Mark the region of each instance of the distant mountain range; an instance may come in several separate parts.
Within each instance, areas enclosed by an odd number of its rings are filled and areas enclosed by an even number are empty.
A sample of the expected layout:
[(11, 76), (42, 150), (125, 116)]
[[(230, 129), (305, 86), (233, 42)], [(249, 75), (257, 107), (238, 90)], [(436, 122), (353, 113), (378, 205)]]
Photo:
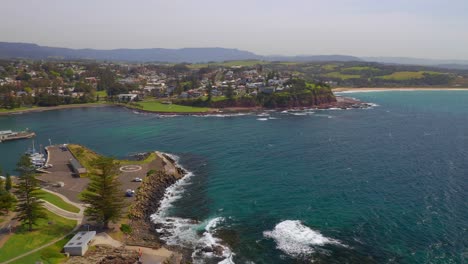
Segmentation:
[(40, 46), (36, 44), (26, 43), (22, 43), (0, 42), (0, 59), (15, 59), (19, 58), (30, 59), (60, 59), (64, 60), (85, 59), (107, 61), (136, 62), (163, 62), (178, 63), (185, 62), (190, 63), (219, 62), (237, 60), (291, 61), (292, 62), (327, 62), (336, 61), (340, 62), (361, 61), (395, 64), (404, 64), (434, 66), (457, 69), (468, 69), (468, 61), (462, 60), (437, 60), (397, 57), (365, 57), (361, 58), (352, 56), (340, 55), (293, 56), (263, 56), (255, 54), (251, 52), (236, 49), (218, 48), (194, 48), (172, 49), (153, 48), (147, 49), (117, 49), (109, 50), (87, 49), (75, 49)]

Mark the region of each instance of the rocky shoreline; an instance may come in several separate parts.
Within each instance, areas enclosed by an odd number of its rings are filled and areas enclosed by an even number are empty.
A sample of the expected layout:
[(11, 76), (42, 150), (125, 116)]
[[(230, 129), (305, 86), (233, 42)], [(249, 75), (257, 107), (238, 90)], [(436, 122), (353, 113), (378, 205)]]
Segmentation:
[(309, 107), (291, 107), (287, 108), (283, 107), (271, 108), (267, 108), (255, 106), (251, 107), (235, 107), (217, 108), (212, 111), (202, 112), (161, 112), (145, 110), (138, 108), (130, 106), (124, 105), (116, 105), (141, 113), (149, 113), (156, 114), (164, 116), (204, 116), (224, 114), (238, 114), (253, 113), (257, 113), (274, 110), (275, 111), (281, 111), (290, 110), (295, 111), (312, 109), (316, 110), (337, 109), (335, 108), (344, 109), (363, 109), (371, 107), (372, 105), (353, 98), (348, 97), (336, 96), (336, 101), (328, 103), (324, 103), (316, 105)]
[(151, 220), (151, 215), (158, 211), (161, 203), (165, 196), (167, 188), (171, 186), (184, 177), (187, 173), (184, 169), (179, 166), (175, 160), (166, 154), (156, 152), (158, 158), (162, 160), (163, 168), (157, 171), (150, 171), (143, 181), (137, 192), (135, 200), (131, 206), (129, 211), (130, 225), (133, 231), (126, 237), (126, 244), (157, 249), (163, 246), (173, 251), (179, 260), (190, 260), (191, 252), (187, 249), (165, 245), (163, 241), (159, 238), (159, 234), (156, 230), (160, 227)]

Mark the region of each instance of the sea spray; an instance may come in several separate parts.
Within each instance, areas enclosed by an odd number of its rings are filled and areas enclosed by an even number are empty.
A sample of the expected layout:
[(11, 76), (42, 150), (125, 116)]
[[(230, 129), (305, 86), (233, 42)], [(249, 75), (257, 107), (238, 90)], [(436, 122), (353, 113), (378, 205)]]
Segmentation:
[(316, 247), (325, 245), (326, 244), (331, 244), (345, 246), (340, 241), (323, 236), (320, 232), (314, 230), (304, 225), (299, 220), (286, 220), (276, 225), (272, 231), (266, 231), (263, 233), (265, 237), (275, 240), (278, 249), (291, 256), (298, 257), (309, 255), (315, 252)]
[(160, 238), (169, 245), (176, 246), (182, 246), (188, 248), (193, 249), (192, 259), (194, 263), (205, 263), (205, 259), (219, 260), (219, 263), (234, 263), (232, 259), (234, 255), (229, 247), (223, 244), (220, 238), (215, 237), (214, 233), (216, 229), (225, 219), (222, 217), (217, 217), (208, 221), (204, 228), (203, 234), (200, 236), (197, 231), (204, 224), (194, 220), (169, 216), (169, 210), (173, 205), (173, 203), (181, 198), (185, 190), (185, 186), (189, 184), (190, 178), (195, 175), (181, 166), (179, 162), (180, 158), (174, 154), (162, 153), (167, 156), (175, 162), (177, 167), (182, 168), (185, 173), (185, 176), (166, 189), (164, 197), (161, 201), (157, 212), (151, 215), (151, 220), (159, 227), (155, 230), (160, 234)]

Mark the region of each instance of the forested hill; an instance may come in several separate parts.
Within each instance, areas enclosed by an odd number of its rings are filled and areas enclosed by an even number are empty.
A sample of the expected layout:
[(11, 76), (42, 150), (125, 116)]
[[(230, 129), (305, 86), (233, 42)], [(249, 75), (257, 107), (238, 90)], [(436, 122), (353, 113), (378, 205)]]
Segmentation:
[(120, 49), (108, 50), (86, 49), (75, 49), (63, 48), (40, 46), (35, 44), (25, 43), (18, 43), (0, 42), (0, 59), (16, 59), (20, 58), (27, 59), (48, 59), (67, 60), (86, 59), (104, 61), (149, 62), (160, 62), (179, 63), (184, 62), (189, 63), (212, 62), (219, 62), (237, 60), (254, 60), (275, 61), (275, 60), (288, 61), (361, 61), (358, 57), (339, 55), (297, 56), (263, 56), (255, 54), (251, 52), (236, 49), (218, 48), (193, 48), (171, 49), (156, 48), (144, 49)]
[(149, 49), (120, 49), (108, 50), (86, 49), (74, 49), (50, 47), (40, 46), (35, 44), (21, 43), (14, 43), (0, 42), (0, 58), (7, 59), (23, 58), (28, 59), (59, 59), (63, 60), (84, 59), (108, 61), (152, 62), (171, 62), (175, 63), (184, 62), (192, 63), (199, 62), (254, 59), (259, 59), (262, 57), (253, 53), (236, 49), (216, 48), (194, 48), (172, 49), (153, 48)]

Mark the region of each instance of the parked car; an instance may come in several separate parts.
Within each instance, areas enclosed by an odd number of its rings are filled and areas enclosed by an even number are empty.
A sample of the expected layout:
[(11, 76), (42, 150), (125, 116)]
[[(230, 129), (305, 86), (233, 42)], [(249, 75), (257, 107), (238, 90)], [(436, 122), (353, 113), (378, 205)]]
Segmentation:
[(142, 182), (142, 179), (138, 177), (137, 177), (133, 179), (133, 182)]
[(127, 198), (128, 197), (133, 197), (135, 195), (135, 191), (131, 189), (127, 189), (125, 194)]

